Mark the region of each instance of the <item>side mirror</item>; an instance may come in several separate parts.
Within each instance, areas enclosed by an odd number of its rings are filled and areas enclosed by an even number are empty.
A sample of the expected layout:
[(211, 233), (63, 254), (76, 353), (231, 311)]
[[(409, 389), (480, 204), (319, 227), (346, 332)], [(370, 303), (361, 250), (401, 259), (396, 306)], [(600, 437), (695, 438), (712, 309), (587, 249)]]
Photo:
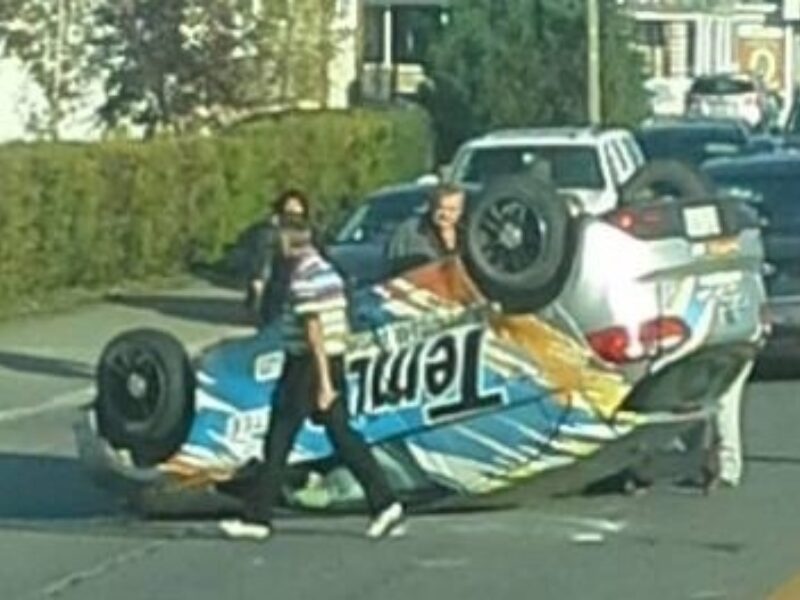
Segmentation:
[(448, 164), (449, 165), (443, 165), (438, 168), (436, 173), (430, 173), (422, 175), (416, 179), (416, 183), (422, 185), (429, 185), (434, 186), (444, 182), (449, 182), (452, 175), (452, 166)]
[(348, 232), (346, 238), (338, 237), (334, 231), (330, 236), (327, 245), (335, 246), (340, 245), (344, 245), (363, 242), (367, 238), (366, 233), (363, 227), (359, 227)]
[(438, 175), (433, 173), (429, 173), (421, 176), (417, 178), (416, 183), (422, 185), (429, 185), (433, 186), (438, 185), (441, 181)]

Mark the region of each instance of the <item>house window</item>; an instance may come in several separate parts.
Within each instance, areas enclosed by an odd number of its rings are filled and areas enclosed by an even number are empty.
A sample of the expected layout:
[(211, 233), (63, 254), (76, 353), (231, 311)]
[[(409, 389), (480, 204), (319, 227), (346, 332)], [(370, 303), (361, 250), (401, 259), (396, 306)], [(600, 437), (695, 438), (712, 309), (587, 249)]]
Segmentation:
[(393, 9), (393, 36), (392, 45), (394, 62), (424, 64), (427, 60), (430, 47), (433, 39), (440, 31), (443, 25), (442, 9), (438, 7), (421, 7), (399, 6)]
[(364, 60), (367, 62), (382, 62), (384, 59), (384, 9), (381, 7), (375, 7), (367, 6), (364, 11)]
[(338, 18), (342, 19), (346, 19), (351, 13), (352, 7), (353, 9), (352, 2), (354, 0), (337, 0), (336, 5), (336, 14)]
[(652, 47), (664, 47), (666, 44), (666, 37), (663, 23), (654, 21), (640, 21), (637, 25), (635, 32), (638, 43), (645, 46)]

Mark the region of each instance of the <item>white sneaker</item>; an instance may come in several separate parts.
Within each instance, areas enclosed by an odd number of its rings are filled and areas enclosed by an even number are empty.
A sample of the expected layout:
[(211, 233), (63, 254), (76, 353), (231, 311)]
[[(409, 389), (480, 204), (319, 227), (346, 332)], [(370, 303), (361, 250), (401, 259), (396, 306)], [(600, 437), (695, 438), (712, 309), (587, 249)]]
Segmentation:
[(402, 521), (394, 526), (388, 533), (386, 537), (393, 538), (398, 538), (406, 536), (407, 532), (407, 526), (405, 521)]
[(366, 532), (367, 538), (378, 539), (386, 536), (395, 537), (405, 534), (404, 519), (404, 511), (402, 506), (399, 502), (395, 502), (389, 506), (373, 518)]
[(238, 539), (265, 540), (271, 535), (271, 528), (267, 525), (259, 523), (249, 522), (238, 519), (233, 519), (229, 520), (224, 520), (219, 523), (219, 527), (223, 533), (229, 537)]

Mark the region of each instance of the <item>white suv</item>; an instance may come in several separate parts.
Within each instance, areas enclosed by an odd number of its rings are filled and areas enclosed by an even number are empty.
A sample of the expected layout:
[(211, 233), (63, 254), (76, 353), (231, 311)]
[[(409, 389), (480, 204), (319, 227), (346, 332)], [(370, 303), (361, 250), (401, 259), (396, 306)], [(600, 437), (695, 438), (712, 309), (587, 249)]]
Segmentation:
[(618, 207), (618, 190), (646, 161), (632, 133), (622, 129), (602, 130), (591, 128), (544, 128), (540, 129), (516, 129), (499, 131), (468, 141), (456, 153), (448, 176), (453, 182), (468, 184), (483, 184), (495, 177), (521, 173), (534, 168), (545, 168), (559, 190), (577, 197), (585, 211), (596, 216)]

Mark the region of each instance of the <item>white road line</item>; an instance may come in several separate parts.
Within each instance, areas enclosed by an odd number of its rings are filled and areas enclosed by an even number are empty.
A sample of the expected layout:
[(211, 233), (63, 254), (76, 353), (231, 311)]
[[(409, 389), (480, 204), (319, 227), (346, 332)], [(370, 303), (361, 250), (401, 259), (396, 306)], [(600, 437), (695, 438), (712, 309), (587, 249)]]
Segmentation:
[(439, 569), (443, 570), (448, 569), (455, 569), (465, 567), (469, 565), (470, 561), (465, 558), (457, 558), (439, 557), (437, 558), (429, 558), (417, 559), (413, 562), (418, 566), (424, 569)]
[(611, 533), (618, 533), (627, 528), (627, 522), (623, 520), (618, 521), (602, 518), (565, 515), (547, 515), (541, 514), (544, 519), (552, 522), (572, 526), (576, 526), (597, 531)]
[(0, 424), (16, 421), (60, 409), (80, 407), (88, 403), (94, 397), (94, 386), (90, 386), (85, 388), (59, 395), (45, 402), (32, 406), (9, 409), (0, 411)]
[[(598, 517), (570, 514), (557, 514), (546, 511), (537, 511), (531, 510), (521, 514), (526, 514), (534, 524), (546, 524), (566, 533), (575, 534), (599, 533), (611, 535), (621, 533), (627, 529), (628, 523), (624, 520), (614, 520)], [(468, 522), (458, 522), (449, 529), (462, 533), (477, 534), (506, 533), (525, 533), (518, 524), (512, 526), (505, 522), (472, 521)]]

